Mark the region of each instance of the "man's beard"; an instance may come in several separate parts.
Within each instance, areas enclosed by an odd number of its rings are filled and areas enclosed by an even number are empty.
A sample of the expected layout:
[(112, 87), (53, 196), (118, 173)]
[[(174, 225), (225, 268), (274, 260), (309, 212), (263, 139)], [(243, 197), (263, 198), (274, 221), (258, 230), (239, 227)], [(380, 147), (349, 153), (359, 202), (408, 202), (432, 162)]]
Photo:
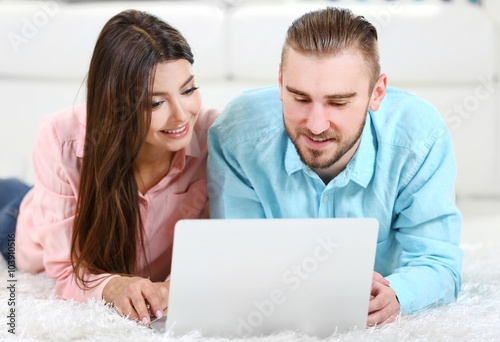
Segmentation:
[[(366, 119), (366, 114), (365, 118), (354, 136), (350, 139), (345, 137), (340, 133), (332, 129), (325, 131), (318, 135), (314, 134), (307, 128), (299, 128), (293, 135), (292, 133), (284, 120), (286, 132), (292, 141), (302, 162), (313, 169), (326, 169), (338, 162), (359, 140), (363, 131)], [(298, 140), (303, 139), (302, 134), (317, 139), (335, 139), (338, 145), (337, 150), (332, 153), (327, 148), (325, 151), (321, 150), (313, 149), (305, 145), (305, 142), (302, 142), (302, 149), (306, 149), (307, 151), (301, 151), (300, 145)]]

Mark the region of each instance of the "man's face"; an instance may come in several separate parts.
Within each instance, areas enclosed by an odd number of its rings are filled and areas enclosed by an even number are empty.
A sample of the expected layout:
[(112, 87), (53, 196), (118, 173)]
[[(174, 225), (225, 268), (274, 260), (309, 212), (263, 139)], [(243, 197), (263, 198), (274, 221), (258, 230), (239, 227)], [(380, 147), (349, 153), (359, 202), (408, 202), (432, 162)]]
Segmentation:
[(345, 52), (334, 57), (320, 57), (303, 55), (290, 48), (280, 69), (280, 98), (283, 102), (283, 112), (286, 131), (296, 148), (303, 162), (314, 169), (324, 169), (333, 165), (347, 154), (351, 158), (358, 146), (371, 99), (371, 92), (369, 94), (370, 78), (361, 55), (354, 50)]

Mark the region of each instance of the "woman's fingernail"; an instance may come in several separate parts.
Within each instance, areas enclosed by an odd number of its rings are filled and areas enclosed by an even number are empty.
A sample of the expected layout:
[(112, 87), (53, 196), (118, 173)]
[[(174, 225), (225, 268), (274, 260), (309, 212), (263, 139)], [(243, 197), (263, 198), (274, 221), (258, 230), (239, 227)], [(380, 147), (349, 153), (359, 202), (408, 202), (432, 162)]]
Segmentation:
[(157, 310), (156, 313), (156, 317), (158, 318), (162, 317), (162, 311), (161, 310)]
[(144, 317), (142, 321), (143, 324), (146, 325), (148, 324), (148, 320), (147, 317)]

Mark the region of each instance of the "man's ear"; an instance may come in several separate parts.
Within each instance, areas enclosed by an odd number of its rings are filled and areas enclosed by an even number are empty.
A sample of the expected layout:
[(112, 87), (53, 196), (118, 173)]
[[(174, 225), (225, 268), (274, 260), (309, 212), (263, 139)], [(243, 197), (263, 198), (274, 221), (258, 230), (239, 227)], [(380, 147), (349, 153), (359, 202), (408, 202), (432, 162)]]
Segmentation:
[(280, 100), (283, 101), (283, 91), (282, 76), (282, 72), (281, 63), (279, 63), (279, 71), (278, 80), (280, 92)]
[(387, 76), (386, 74), (382, 74), (377, 81), (372, 92), (372, 93), (369, 106), (372, 111), (375, 111), (379, 109), (380, 105), (386, 94), (387, 86)]

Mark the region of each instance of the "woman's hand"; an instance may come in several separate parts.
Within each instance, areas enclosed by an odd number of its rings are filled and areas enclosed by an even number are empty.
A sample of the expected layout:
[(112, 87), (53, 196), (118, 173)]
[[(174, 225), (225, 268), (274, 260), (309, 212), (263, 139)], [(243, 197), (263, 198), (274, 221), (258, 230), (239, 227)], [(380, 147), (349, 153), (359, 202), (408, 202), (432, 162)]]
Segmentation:
[(150, 312), (158, 318), (163, 316), (164, 311), (168, 305), (168, 298), (170, 281), (154, 283), (147, 279), (139, 277), (131, 277), (119, 276), (111, 279), (106, 285), (103, 290), (103, 297), (108, 303), (112, 303), (119, 314), (123, 316), (128, 316), (130, 319), (139, 321), (145, 325), (150, 324)]

